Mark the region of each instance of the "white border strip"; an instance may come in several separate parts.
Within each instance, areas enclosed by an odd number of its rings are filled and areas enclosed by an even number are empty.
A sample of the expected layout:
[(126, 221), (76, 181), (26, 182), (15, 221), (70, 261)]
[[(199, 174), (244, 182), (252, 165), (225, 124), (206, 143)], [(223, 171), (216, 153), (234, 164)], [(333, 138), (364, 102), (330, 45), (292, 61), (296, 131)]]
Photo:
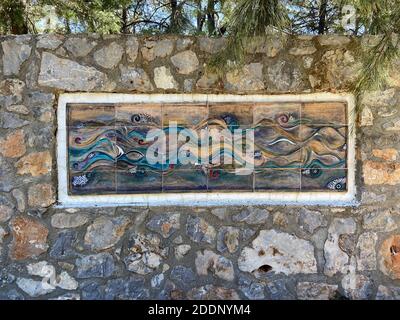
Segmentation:
[[(356, 200), (355, 167), (356, 128), (355, 123), (355, 103), (354, 96), (350, 94), (338, 94), (326, 93), (291, 95), (218, 95), (196, 94), (132, 94), (98, 93), (69, 93), (59, 95), (58, 106), (57, 157), (58, 179), (58, 195), (59, 207), (84, 207), (107, 206), (164, 206), (168, 205), (189, 206), (214, 206), (237, 205), (310, 205), (353, 206), (358, 204)], [(72, 103), (192, 103), (207, 102), (263, 102), (267, 103), (282, 102), (343, 102), (348, 104), (348, 125), (353, 129), (348, 131), (348, 174), (347, 183), (348, 191), (344, 193), (326, 192), (244, 192), (222, 193), (191, 193), (129, 194), (107, 195), (88, 195), (74, 196), (68, 195), (67, 160), (67, 129), (66, 104)]]

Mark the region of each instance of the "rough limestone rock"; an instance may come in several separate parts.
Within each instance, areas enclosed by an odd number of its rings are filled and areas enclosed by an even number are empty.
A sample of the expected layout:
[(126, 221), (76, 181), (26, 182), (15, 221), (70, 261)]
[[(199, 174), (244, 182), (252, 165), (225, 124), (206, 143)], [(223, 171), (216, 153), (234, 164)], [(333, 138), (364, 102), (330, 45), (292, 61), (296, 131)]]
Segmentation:
[(379, 91), (366, 91), (361, 97), (361, 104), (375, 109), (375, 108), (386, 107), (391, 106), (396, 104), (396, 90), (392, 88), (387, 90)]
[(113, 279), (108, 281), (104, 290), (105, 294), (104, 298), (107, 300), (144, 300), (149, 299), (150, 293), (144, 278), (140, 276), (131, 276), (128, 278)]
[(240, 230), (239, 228), (231, 227), (223, 227), (218, 230), (217, 239), (217, 250), (222, 253), (229, 252), (229, 253), (233, 253), (237, 251), (239, 247)]
[(184, 256), (188, 254), (191, 249), (191, 246), (186, 244), (182, 244), (177, 246), (176, 246), (174, 250), (174, 253), (177, 260), (181, 260)]
[(44, 52), (42, 55), (42, 59), (38, 81), (39, 85), (68, 91), (88, 91), (101, 88), (107, 83), (107, 78), (105, 74), (92, 67), (84, 66), (76, 62), (58, 57), (50, 53)]
[(0, 106), (4, 106), (4, 107), (8, 108), (13, 105), (21, 103), (23, 98), (22, 95), (25, 88), (25, 83), (17, 79), (7, 79), (0, 82)]
[(1, 43), (3, 51), (3, 73), (7, 76), (16, 75), (19, 73), (21, 65), (28, 59), (31, 53), (31, 47), (28, 42), (29, 42), (30, 38), (29, 36), (25, 36), (21, 37), (16, 37), (9, 40), (2, 41)]
[(77, 253), (75, 248), (78, 240), (77, 231), (67, 230), (58, 233), (56, 238), (51, 248), (49, 253), (52, 258), (63, 260), (62, 259), (76, 258), (78, 254)]
[(202, 218), (194, 216), (189, 215), (187, 219), (186, 228), (186, 233), (191, 240), (198, 243), (214, 243), (216, 236), (216, 232), (214, 227), (209, 224)]
[(2, 244), (3, 240), (8, 234), (0, 225), (0, 244)]
[(392, 148), (387, 148), (383, 149), (373, 149), (372, 151), (372, 155), (375, 157), (380, 158), (386, 161), (396, 161), (399, 155), (398, 151), (396, 149)]
[(63, 43), (64, 37), (63, 35), (55, 34), (43, 34), (38, 36), (38, 40), (35, 46), (39, 49), (45, 49), (54, 50), (60, 46)]
[(214, 88), (218, 85), (219, 77), (218, 75), (211, 73), (207, 72), (206, 71), (196, 83), (196, 87), (199, 89), (210, 89)]
[(97, 254), (86, 256), (77, 259), (75, 263), (77, 267), (77, 278), (101, 278), (110, 277), (114, 273), (115, 267), (114, 260), (112, 255), (108, 253), (101, 253)]
[(363, 175), (365, 184), (370, 185), (385, 185), (383, 184), (392, 185), (396, 185), (400, 184), (400, 164), (396, 163), (390, 163), (376, 162), (369, 160), (363, 162)]
[(371, 126), (374, 124), (374, 115), (371, 110), (368, 106), (364, 106), (362, 109), (360, 117), (361, 119), (360, 124), (362, 127), (366, 127)]
[(178, 73), (187, 75), (195, 71), (199, 66), (199, 61), (196, 54), (192, 51), (191, 50), (187, 50), (179, 53), (171, 57), (171, 61), (173, 64), (177, 69)]
[(154, 272), (161, 264), (163, 260), (167, 257), (168, 253), (168, 248), (164, 249), (160, 247), (161, 241), (159, 237), (151, 234), (133, 233), (130, 237), (128, 245), (128, 249), (129, 255), (126, 256), (124, 260), (127, 270), (141, 275), (145, 275)]
[(344, 291), (345, 295), (348, 299), (357, 300), (361, 300), (370, 299), (372, 294), (373, 286), (372, 280), (363, 275), (356, 274), (350, 273), (343, 277), (341, 284)]
[(376, 233), (371, 232), (367, 232), (360, 235), (358, 240), (357, 247), (357, 270), (361, 271), (370, 270), (375, 270), (377, 265), (376, 262), (376, 253), (375, 248), (378, 237)]
[(67, 50), (69, 52), (74, 56), (77, 57), (83, 57), (89, 54), (92, 50), (97, 44), (97, 42), (89, 38), (81, 37), (83, 38), (77, 37), (70, 37), (65, 41), (64, 46)]
[(280, 60), (268, 66), (266, 73), (268, 83), (267, 85), (269, 90), (276, 92), (283, 92), (298, 91), (304, 89), (304, 83), (302, 77), (302, 73), (298, 66), (292, 61)]
[(93, 54), (94, 59), (97, 64), (104, 68), (110, 69), (116, 67), (120, 61), (122, 57), (123, 53), (123, 48), (119, 45), (114, 42), (109, 45), (100, 49)]
[(17, 115), (12, 113), (7, 112), (3, 112), (0, 116), (0, 127), (6, 129), (14, 129), (23, 127), (28, 125), (30, 123)]
[(33, 297), (37, 297), (42, 296), (48, 294), (52, 292), (56, 289), (56, 287), (46, 282), (25, 278), (19, 278), (21, 279), (17, 279), (16, 283), (19, 288), (30, 296)]
[(79, 285), (78, 282), (65, 271), (63, 271), (57, 276), (56, 281), (56, 286), (62, 289), (67, 290), (75, 290), (77, 289)]
[(292, 48), (289, 50), (289, 54), (296, 56), (310, 55), (314, 54), (317, 50), (314, 46), (308, 45), (310, 46), (304, 45), (302, 46)]
[(15, 206), (14, 205), (8, 197), (0, 195), (0, 223), (2, 223), (8, 221), (12, 216), (13, 215)]
[(379, 267), (382, 272), (393, 279), (400, 279), (400, 235), (392, 235), (383, 242), (380, 249), (379, 254)]
[(346, 88), (352, 84), (357, 78), (360, 72), (362, 66), (360, 62), (356, 60), (352, 52), (351, 52), (342, 48), (340, 49), (327, 51), (320, 60), (321, 62), (315, 66), (315, 72), (321, 73), (322, 69), (324, 72), (325, 82), (324, 87), (329, 88), (329, 87), (342, 88)]
[(226, 78), (225, 88), (229, 91), (258, 91), (264, 89), (265, 85), (263, 79), (263, 65), (260, 63), (253, 63), (246, 65), (240, 70), (235, 70), (227, 73)]
[(193, 43), (193, 40), (188, 38), (179, 38), (176, 43), (176, 47), (177, 51), (181, 51), (186, 49), (190, 47)]
[(12, 133), (6, 136), (4, 139), (0, 138), (0, 152), (4, 157), (13, 158), (18, 158), (25, 154), (26, 150), (25, 139), (25, 135), (23, 130), (17, 130)]
[(318, 228), (322, 226), (327, 226), (327, 220), (320, 212), (316, 211), (309, 210), (304, 208), (301, 208), (299, 214), (299, 223), (302, 228), (306, 231), (311, 234)]
[(65, 290), (76, 290), (78, 287), (78, 282), (69, 275), (66, 271), (62, 271), (57, 277), (56, 270), (54, 266), (47, 263), (47, 261), (41, 261), (39, 262), (30, 264), (27, 266), (27, 270), (30, 275), (38, 276), (43, 278), (42, 281), (54, 287), (58, 287)]
[(39, 276), (43, 278), (49, 278), (55, 275), (56, 272), (54, 266), (50, 265), (47, 261), (39, 261), (41, 262), (33, 263), (27, 265), (27, 270), (30, 275)]
[(400, 289), (399, 287), (387, 286), (379, 285), (378, 290), (376, 296), (376, 300), (400, 300)]
[(232, 262), (228, 259), (209, 250), (205, 250), (202, 252), (198, 252), (195, 260), (196, 270), (199, 275), (207, 275), (209, 270), (218, 277), (224, 280), (229, 281), (233, 281), (235, 277), (234, 275), (234, 271)]
[(196, 282), (196, 276), (192, 269), (182, 265), (178, 265), (172, 268), (170, 276), (171, 280), (181, 287), (186, 289), (192, 287)]
[(344, 36), (332, 35), (322, 35), (318, 37), (317, 36), (318, 41), (321, 46), (342, 46), (347, 45), (351, 41), (349, 37)]
[(77, 213), (78, 214), (60, 213), (56, 213), (58, 214), (54, 214), (51, 218), (51, 225), (56, 228), (62, 229), (63, 228), (76, 228), (80, 226), (84, 225), (88, 222), (88, 218), (86, 215)]
[(292, 279), (287, 279), (281, 278), (283, 279), (279, 279), (267, 282), (266, 287), (266, 298), (272, 300), (295, 300), (295, 286)]
[(330, 300), (334, 299), (337, 294), (338, 285), (331, 285), (324, 283), (303, 282), (299, 282), (297, 286), (297, 293), (298, 299), (303, 300)]
[(140, 68), (130, 67), (120, 65), (120, 69), (121, 77), (120, 79), (122, 87), (129, 89), (136, 90), (140, 92), (147, 92), (153, 90), (153, 86), (148, 76), (144, 70)]
[(21, 293), (14, 289), (11, 289), (11, 290), (3, 292), (0, 293), (0, 299), (3, 300), (9, 300), (13, 301), (18, 300), (25, 300), (25, 298)]
[(16, 260), (22, 260), (37, 257), (41, 254), (47, 251), (48, 247), (47, 240), (48, 230), (45, 226), (34, 219), (22, 216), (18, 216), (12, 220), (11, 225), (12, 237), (12, 241), (10, 245), (10, 255), (11, 259)]
[(139, 42), (136, 37), (132, 36), (129, 36), (126, 41), (126, 53), (128, 60), (128, 62), (133, 63), (135, 62), (138, 55), (139, 43)]
[(51, 172), (52, 164), (52, 159), (51, 154), (47, 151), (42, 152), (37, 152), (31, 153), (25, 156), (15, 163), (15, 166), (19, 175), (29, 174), (34, 177), (35, 177), (47, 174)]
[[(0, 191), (3, 192), (10, 192), (13, 188), (18, 187), (18, 183), (15, 180), (15, 175), (13, 171), (13, 167), (7, 162), (2, 158), (0, 157)], [(0, 202), (0, 218), (1, 220), (2, 212), (2, 205)]]
[(246, 272), (261, 271), (271, 271), (275, 273), (294, 274), (302, 273), (307, 274), (317, 272), (317, 265), (314, 253), (314, 247), (310, 242), (296, 237), (287, 233), (279, 232), (272, 230), (261, 230), (258, 237), (252, 243), (252, 247), (245, 247), (242, 251), (238, 260), (238, 265), (239, 269)]
[(275, 35), (261, 36), (252, 38), (248, 44), (247, 44), (245, 49), (247, 53), (251, 54), (258, 53), (265, 54), (267, 57), (272, 58), (277, 56), (279, 52), (281, 52), (285, 45), (287, 41), (287, 37), (281, 33), (280, 35)]
[(193, 300), (240, 300), (238, 293), (234, 289), (219, 287), (212, 285), (206, 285), (198, 288), (194, 288), (188, 292), (188, 299)]
[(386, 210), (382, 211), (381, 210), (372, 212), (363, 215), (363, 225), (364, 229), (369, 230), (384, 232), (388, 232), (393, 231), (398, 228), (397, 224), (393, 218), (392, 215), (393, 215), (391, 211), (390, 210)]
[(162, 67), (155, 68), (154, 71), (154, 81), (156, 85), (156, 87), (162, 89), (166, 90), (169, 89), (173, 89), (175, 90), (179, 88), (179, 85), (174, 78), (169, 68), (168, 68), (164, 66), (160, 66)]
[(162, 58), (166, 57), (172, 53), (174, 45), (172, 41), (168, 39), (163, 39), (165, 40), (155, 41), (146, 41), (144, 45), (141, 49), (142, 57), (143, 55), (144, 60), (149, 62), (152, 61), (157, 58)]
[(267, 223), (270, 215), (268, 210), (267, 209), (255, 208), (250, 207), (243, 210), (238, 214), (233, 216), (232, 219), (235, 222), (245, 222), (252, 225), (256, 225), (263, 224)]
[(146, 223), (147, 228), (162, 235), (164, 238), (168, 238), (174, 233), (178, 230), (180, 229), (180, 214), (178, 213), (167, 213), (163, 214), (160, 214), (153, 216), (147, 224)]
[(248, 299), (255, 300), (263, 300), (265, 297), (265, 284), (261, 283), (254, 279), (254, 277), (246, 275), (247, 274), (241, 274), (240, 273), (238, 282), (239, 288), (239, 289)]
[(200, 50), (211, 54), (214, 54), (222, 50), (226, 45), (226, 39), (224, 38), (212, 38), (202, 37), (198, 39)]
[(102, 216), (96, 219), (87, 229), (84, 239), (85, 244), (89, 246), (93, 250), (104, 250), (113, 247), (120, 239), (123, 235), (130, 222), (128, 218), (123, 216), (112, 218)]
[(220, 207), (222, 208), (215, 208), (211, 209), (211, 214), (212, 214), (218, 218), (219, 220), (223, 221), (227, 221), (229, 217), (229, 213), (228, 208), (224, 207)]
[(45, 183), (43, 184), (38, 184), (30, 186), (28, 190), (28, 204), (32, 207), (40, 207), (44, 208), (48, 207), (55, 202), (55, 198), (54, 189), (52, 185)]
[(340, 218), (335, 218), (332, 222), (328, 230), (328, 237), (325, 243), (324, 248), (324, 254), (326, 262), (325, 261), (324, 273), (329, 276), (332, 276), (339, 272), (344, 274), (348, 271), (350, 259), (347, 253), (343, 251), (340, 245), (341, 236), (354, 234), (356, 230), (356, 224), (353, 218), (348, 218), (342, 219)]

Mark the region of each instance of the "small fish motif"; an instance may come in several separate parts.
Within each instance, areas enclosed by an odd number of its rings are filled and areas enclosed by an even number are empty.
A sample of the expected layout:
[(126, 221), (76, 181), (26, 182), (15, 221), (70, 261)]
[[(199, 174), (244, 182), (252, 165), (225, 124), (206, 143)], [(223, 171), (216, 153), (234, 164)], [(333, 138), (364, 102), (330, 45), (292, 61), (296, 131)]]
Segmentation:
[(72, 184), (74, 187), (81, 186), (81, 187), (86, 185), (89, 180), (88, 179), (86, 176), (87, 175), (80, 175), (82, 176), (77, 176), (73, 177)]
[(327, 188), (331, 190), (345, 190), (346, 186), (346, 178), (344, 177), (340, 177), (342, 178), (338, 178), (331, 181), (327, 184)]

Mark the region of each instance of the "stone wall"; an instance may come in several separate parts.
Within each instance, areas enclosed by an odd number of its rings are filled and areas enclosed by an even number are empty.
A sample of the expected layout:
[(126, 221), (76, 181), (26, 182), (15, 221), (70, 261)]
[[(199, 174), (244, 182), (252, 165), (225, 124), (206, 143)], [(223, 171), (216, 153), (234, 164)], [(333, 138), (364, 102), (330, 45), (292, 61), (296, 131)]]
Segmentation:
[(400, 76), (392, 72), (383, 91), (366, 93), (362, 98), (363, 111), (357, 126), (357, 183), (360, 206), (353, 208), (315, 207), (162, 207), (75, 208), (63, 209), (56, 207), (57, 189), (55, 145), (57, 96), (63, 92), (230, 93), (279, 93), (346, 92), (356, 78), (360, 66), (359, 53), (377, 40), (373, 36), (361, 39), (333, 36), (256, 39), (249, 48), (244, 68), (219, 77), (204, 70), (209, 56), (224, 47), (224, 40), (182, 37), (140, 38), (129, 36), (44, 36), (0, 37), (0, 299), (209, 299), (213, 298), (266, 299), (396, 299), (400, 297), (400, 208), (399, 204), (400, 164), (398, 149), (400, 142), (400, 115), (397, 107), (400, 100)]

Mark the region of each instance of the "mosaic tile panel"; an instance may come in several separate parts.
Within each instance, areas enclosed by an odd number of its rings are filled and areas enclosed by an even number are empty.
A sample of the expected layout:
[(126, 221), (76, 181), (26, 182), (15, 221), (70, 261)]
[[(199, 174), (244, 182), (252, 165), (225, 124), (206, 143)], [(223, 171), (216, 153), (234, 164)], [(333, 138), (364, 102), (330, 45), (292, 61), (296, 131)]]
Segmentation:
[(189, 192), (227, 192), (231, 191), (260, 192), (278, 191), (299, 192), (329, 191), (342, 192), (347, 190), (347, 106), (342, 103), (289, 103), (159, 104), (71, 104), (67, 105), (69, 195)]

